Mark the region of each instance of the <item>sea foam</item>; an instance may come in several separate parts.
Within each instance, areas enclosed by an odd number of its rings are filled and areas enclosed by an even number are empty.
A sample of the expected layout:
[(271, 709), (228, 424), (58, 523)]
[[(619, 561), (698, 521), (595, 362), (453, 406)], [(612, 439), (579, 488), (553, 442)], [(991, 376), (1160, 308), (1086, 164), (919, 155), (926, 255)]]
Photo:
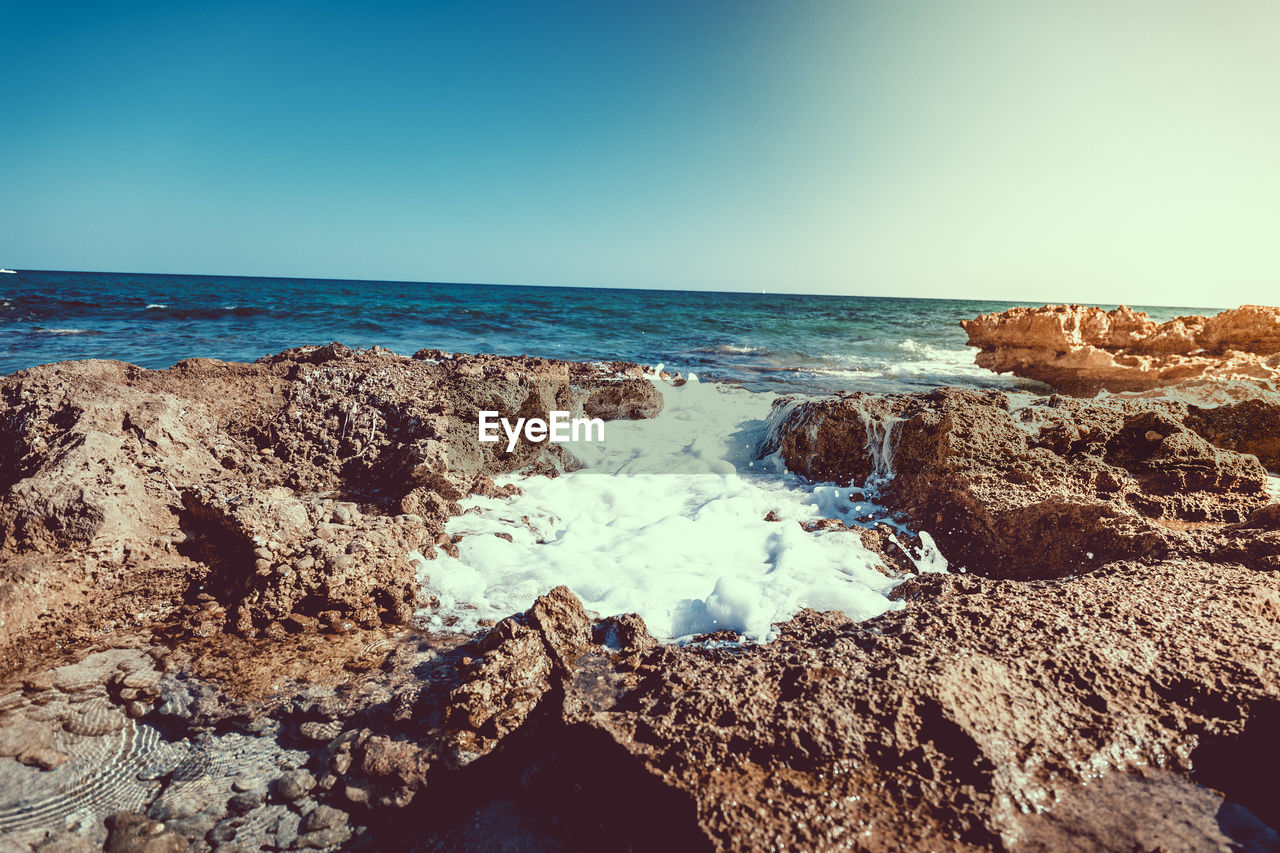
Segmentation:
[[(785, 470), (777, 458), (756, 459), (756, 449), (764, 435), (774, 395), (695, 381), (678, 388), (662, 384), (665, 411), (653, 420), (609, 422), (605, 443), (565, 445), (587, 467), (556, 477), (515, 478), (523, 493), (513, 498), (472, 498), (463, 505), (473, 510), (449, 521), (447, 532), (462, 535), (458, 554), (421, 562), (420, 580), (438, 604), (419, 613), (426, 625), (468, 630), (527, 608), (533, 599), (558, 584), (568, 584), (589, 609), (603, 615), (638, 612), (656, 637), (675, 640), (726, 628), (757, 642), (771, 639), (774, 623), (788, 619), (801, 607), (842, 611), (860, 620), (903, 606), (886, 596), (901, 581), (881, 573), (877, 556), (862, 546), (858, 530), (805, 531), (798, 522), (835, 517), (854, 523), (876, 515), (876, 507), (857, 490), (805, 482)], [(945, 561), (927, 539), (925, 553), (912, 555), (922, 570), (945, 570)]]

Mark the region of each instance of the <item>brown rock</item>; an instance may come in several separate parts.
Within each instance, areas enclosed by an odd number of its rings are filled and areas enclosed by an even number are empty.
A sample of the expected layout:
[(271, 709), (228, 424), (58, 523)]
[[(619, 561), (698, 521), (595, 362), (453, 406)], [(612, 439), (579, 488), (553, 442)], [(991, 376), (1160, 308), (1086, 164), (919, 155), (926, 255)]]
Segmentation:
[(42, 747), (24, 751), (17, 756), (17, 760), (21, 763), (30, 766), (35, 766), (45, 770), (53, 770), (60, 766), (68, 760), (69, 756), (55, 749)]
[(191, 614), (185, 630), (206, 638), (228, 629), (248, 635), (273, 634), (283, 619), (296, 631), (304, 618), (335, 610), (330, 630), (367, 622), (404, 623), (418, 607), (415, 552), (431, 558), (444, 522), (473, 490), (493, 490), (492, 477), (524, 468), (556, 469), (565, 459), (558, 445), (522, 443), (513, 450), (476, 440), (476, 412), (493, 408), (506, 414), (588, 410), (594, 417), (643, 417), (661, 411), (661, 394), (636, 365), (584, 365), (526, 357), (452, 356), (404, 358), (379, 349), (361, 352), (333, 345), (295, 348), (248, 365), (191, 358), (166, 371), (152, 371), (109, 360), (43, 365), (0, 379), (0, 656), (10, 666), (71, 636), (112, 625), (145, 624), (168, 618), (190, 590), (200, 589), (225, 609)]
[(928, 394), (895, 396), (856, 395), (798, 403), (779, 401), (772, 443), (792, 470), (812, 479), (879, 486), (883, 503), (910, 518), (915, 529), (930, 532), (954, 567), (1001, 577), (1044, 577), (1090, 570), (1116, 559), (1160, 558), (1174, 554), (1211, 559), (1261, 559), (1280, 552), (1280, 543), (1265, 537), (1247, 537), (1226, 529), (1268, 502), (1265, 471), (1254, 457), (1219, 448), (1183, 423), (1190, 420), (1186, 405), (1158, 400), (1104, 400), (1088, 402), (1053, 396), (1012, 411), (1006, 394), (945, 388)]
[(105, 853), (182, 853), (188, 849), (188, 842), (181, 836), (166, 827), (163, 823), (151, 820), (142, 815), (123, 812), (115, 815), (108, 820), (109, 830), (108, 840), (104, 849)]
[(1098, 391), (1140, 391), (1199, 379), (1280, 381), (1280, 308), (1245, 306), (1209, 317), (1188, 316), (1157, 325), (1144, 314), (1123, 306), (1112, 311), (1077, 305), (1051, 305), (1040, 308), (1019, 307), (961, 322), (972, 346), (980, 347), (976, 363), (988, 369), (1042, 381), (1063, 392), (1089, 397)]

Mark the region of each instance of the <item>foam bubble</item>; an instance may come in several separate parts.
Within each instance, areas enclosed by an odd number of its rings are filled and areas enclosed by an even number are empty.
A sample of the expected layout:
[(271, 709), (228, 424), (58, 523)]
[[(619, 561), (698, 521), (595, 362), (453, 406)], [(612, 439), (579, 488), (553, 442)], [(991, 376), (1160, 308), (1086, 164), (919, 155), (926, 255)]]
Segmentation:
[[(559, 476), (518, 479), (523, 494), (510, 498), (472, 498), (463, 504), (478, 511), (452, 518), (446, 531), (463, 535), (457, 558), (444, 555), (420, 565), (420, 580), (439, 605), (418, 615), (429, 624), (474, 630), (483, 619), (498, 619), (527, 608), (534, 597), (565, 583), (600, 615), (638, 612), (655, 636), (671, 640), (728, 628), (751, 640), (769, 640), (775, 623), (790, 618), (800, 607), (840, 610), (860, 620), (903, 606), (886, 596), (901, 580), (883, 574), (878, 556), (863, 547), (858, 529), (808, 532), (797, 522), (836, 517), (851, 523), (877, 516), (877, 508), (856, 490), (805, 482), (785, 470), (777, 458), (756, 459), (774, 395), (693, 380), (680, 388), (662, 386), (666, 407), (657, 419), (609, 422), (605, 442), (566, 445), (588, 467)], [(928, 552), (916, 558), (924, 571), (945, 569), (945, 560)]]

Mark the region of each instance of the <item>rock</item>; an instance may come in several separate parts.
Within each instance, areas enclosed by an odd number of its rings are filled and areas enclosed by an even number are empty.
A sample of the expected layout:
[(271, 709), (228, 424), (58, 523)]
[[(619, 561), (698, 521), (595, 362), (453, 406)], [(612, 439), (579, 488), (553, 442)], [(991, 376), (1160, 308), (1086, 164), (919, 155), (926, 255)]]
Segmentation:
[(65, 763), (70, 758), (67, 754), (51, 748), (40, 747), (22, 752), (16, 757), (19, 762), (26, 765), (39, 767), (44, 770), (53, 770)]
[(324, 849), (343, 844), (351, 838), (351, 831), (347, 825), (328, 829), (322, 829), (299, 835), (294, 845), (295, 849)]
[(223, 820), (216, 824), (207, 834), (207, 839), (211, 844), (215, 845), (232, 842), (236, 839), (237, 833), (237, 828), (235, 824), (232, 820)]
[(243, 775), (245, 776), (238, 776), (232, 780), (231, 787), (233, 791), (242, 793), (247, 792), (264, 792), (267, 787), (267, 780), (259, 776)]
[(1209, 317), (1188, 316), (1157, 324), (1146, 315), (1123, 306), (1112, 311), (1076, 305), (1051, 305), (1040, 308), (1019, 307), (961, 322), (972, 346), (980, 347), (976, 363), (988, 369), (1042, 381), (1063, 392), (1087, 397), (1099, 391), (1140, 391), (1197, 379), (1280, 381), (1280, 308), (1245, 306)]
[(344, 725), (340, 719), (330, 721), (307, 721), (300, 724), (299, 729), (301, 735), (307, 739), (319, 742), (328, 741), (339, 735)]
[(327, 830), (346, 826), (349, 820), (347, 813), (327, 805), (321, 805), (317, 806), (304, 816), (299, 827), (299, 832), (303, 834), (310, 833), (319, 830)]
[(35, 753), (50, 747), (52, 735), (52, 729), (47, 723), (24, 719), (7, 718), (7, 725), (0, 726), (0, 756), (17, 756), (27, 753)]
[(265, 799), (263, 792), (254, 790), (237, 793), (228, 800), (228, 808), (231, 813), (241, 815), (250, 812), (262, 805)]
[(299, 836), (298, 831), (300, 816), (290, 811), (286, 811), (280, 815), (275, 831), (275, 845), (277, 849), (282, 850), (294, 849)]
[(316, 779), (310, 772), (304, 769), (298, 769), (286, 773), (277, 779), (275, 785), (275, 791), (280, 798), (285, 801), (294, 801), (308, 794), (316, 786)]
[(587, 417), (606, 420), (625, 419), (641, 419), (657, 417), (663, 409), (663, 397), (653, 382), (645, 379), (627, 379), (606, 383), (602, 383), (591, 391), (584, 403), (584, 411)]
[[(513, 452), (478, 439), (474, 412), (485, 407), (508, 413), (583, 409), (602, 419), (652, 416), (661, 410), (661, 394), (636, 365), (587, 365), (524, 357), (466, 356), (411, 360), (380, 350), (300, 347), (245, 365), (193, 358), (161, 372), (103, 360), (42, 365), (0, 379), (0, 623), (0, 658), (9, 668), (105, 627), (167, 619), (192, 588), (207, 596), (183, 624), (194, 637), (211, 637), (225, 630), (280, 640), (283, 630), (315, 631), (317, 614), (333, 613), (324, 624), (331, 633), (348, 633), (358, 626), (407, 622), (419, 604), (414, 551), (431, 558), (445, 521), (474, 490), (493, 490), (492, 477), (525, 468), (555, 469), (569, 463), (559, 445), (520, 443)], [(113, 675), (74, 667), (54, 673), (60, 691), (86, 690)], [(125, 676), (124, 688), (151, 688), (154, 675), (140, 671)]]
[(943, 389), (925, 394), (893, 396), (855, 395), (795, 403), (779, 400), (769, 449), (779, 451), (789, 468), (813, 480), (878, 485), (884, 505), (907, 516), (916, 530), (930, 532), (953, 567), (999, 577), (1038, 578), (1087, 571), (1120, 559), (1160, 559), (1175, 555), (1205, 559), (1261, 559), (1280, 552), (1275, 538), (1244, 536), (1229, 528), (1268, 502), (1265, 471), (1254, 457), (1217, 447), (1186, 425), (1193, 422), (1185, 404), (1156, 400), (1102, 400), (1086, 402), (1064, 397), (1041, 399), (1015, 410), (1004, 393)]
[(1191, 406), (1184, 423), (1214, 445), (1254, 455), (1271, 471), (1280, 471), (1280, 393), (1262, 393), (1256, 398), (1211, 407)]
[(189, 848), (187, 841), (161, 823), (137, 814), (121, 812), (109, 819), (109, 833), (105, 848), (105, 853), (181, 853)]
[(527, 615), (529, 625), (540, 633), (544, 642), (553, 654), (563, 661), (571, 658), (586, 648), (592, 642), (592, 628), (591, 621), (580, 601), (567, 586), (558, 586), (536, 600)]

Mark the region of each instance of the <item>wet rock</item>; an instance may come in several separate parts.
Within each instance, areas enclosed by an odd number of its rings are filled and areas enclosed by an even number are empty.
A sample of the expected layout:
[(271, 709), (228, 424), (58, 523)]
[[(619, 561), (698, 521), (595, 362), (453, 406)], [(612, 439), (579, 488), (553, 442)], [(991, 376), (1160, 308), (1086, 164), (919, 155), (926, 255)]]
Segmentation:
[(883, 504), (907, 517), (915, 530), (929, 532), (953, 567), (1001, 577), (1046, 577), (1091, 570), (1117, 559), (1163, 558), (1176, 554), (1211, 559), (1262, 559), (1280, 552), (1280, 540), (1237, 535), (1230, 528), (1267, 503), (1266, 473), (1256, 458), (1215, 446), (1186, 425), (1187, 405), (1165, 400), (1082, 401), (1054, 396), (1014, 410), (1005, 393), (944, 389), (919, 395), (883, 396), (859, 394), (794, 403), (779, 401), (772, 444), (791, 469), (809, 478), (880, 487)]
[(232, 790), (240, 793), (249, 792), (264, 792), (268, 786), (265, 778), (257, 776), (238, 776), (232, 780), (231, 786)]
[(303, 834), (311, 833), (320, 830), (328, 830), (347, 826), (349, 819), (347, 813), (327, 805), (318, 805), (304, 816), (300, 824), (299, 832)]
[(228, 810), (234, 814), (244, 814), (252, 811), (262, 805), (265, 799), (263, 792), (256, 790), (239, 792), (228, 800)]
[(299, 837), (298, 830), (301, 818), (296, 814), (290, 811), (285, 811), (279, 817), (274, 834), (275, 846), (281, 850), (295, 849)]
[(25, 750), (16, 757), (19, 762), (26, 765), (38, 767), (44, 770), (53, 770), (65, 763), (70, 758), (67, 754), (51, 748), (43, 747)]
[(1216, 446), (1254, 455), (1271, 471), (1280, 471), (1280, 393), (1260, 393), (1257, 398), (1211, 407), (1191, 406), (1185, 421), (1186, 425)]
[(334, 720), (330, 721), (309, 721), (301, 723), (299, 727), (300, 734), (307, 739), (319, 742), (325, 742), (334, 738), (342, 731), (343, 725), (342, 720)]
[(163, 824), (134, 813), (118, 813), (109, 820), (110, 830), (104, 853), (182, 853), (189, 848), (188, 842)]
[(275, 785), (275, 791), (282, 800), (289, 801), (294, 801), (308, 794), (316, 786), (316, 779), (310, 772), (304, 769), (298, 769), (286, 773), (277, 779)]
[(18, 756), (25, 753), (34, 753), (49, 748), (52, 736), (52, 729), (48, 724), (33, 721), (28, 718), (6, 718), (6, 725), (0, 727), (0, 756)]
[[(561, 468), (568, 460), (556, 445), (522, 443), (513, 451), (477, 440), (475, 411), (583, 411), (602, 418), (651, 416), (661, 410), (661, 392), (633, 365), (583, 365), (524, 357), (462, 356), (410, 360), (382, 350), (301, 347), (246, 365), (191, 358), (166, 371), (150, 371), (113, 361), (70, 362), (33, 368), (0, 380), (0, 567), (8, 582), (0, 590), (0, 658), (11, 665), (99, 627), (167, 619), (193, 588), (207, 598), (184, 614), (183, 630), (197, 637), (214, 637), (224, 631), (279, 638), (281, 630), (314, 631), (321, 612), (330, 633), (347, 633), (359, 625), (404, 624), (418, 606), (417, 553), (431, 558), (444, 522), (473, 490), (493, 489), (491, 477), (521, 468)], [(63, 693), (88, 689), (107, 680), (103, 673), (75, 666), (52, 676)], [(139, 669), (117, 683), (127, 688), (150, 688), (153, 676)]]

